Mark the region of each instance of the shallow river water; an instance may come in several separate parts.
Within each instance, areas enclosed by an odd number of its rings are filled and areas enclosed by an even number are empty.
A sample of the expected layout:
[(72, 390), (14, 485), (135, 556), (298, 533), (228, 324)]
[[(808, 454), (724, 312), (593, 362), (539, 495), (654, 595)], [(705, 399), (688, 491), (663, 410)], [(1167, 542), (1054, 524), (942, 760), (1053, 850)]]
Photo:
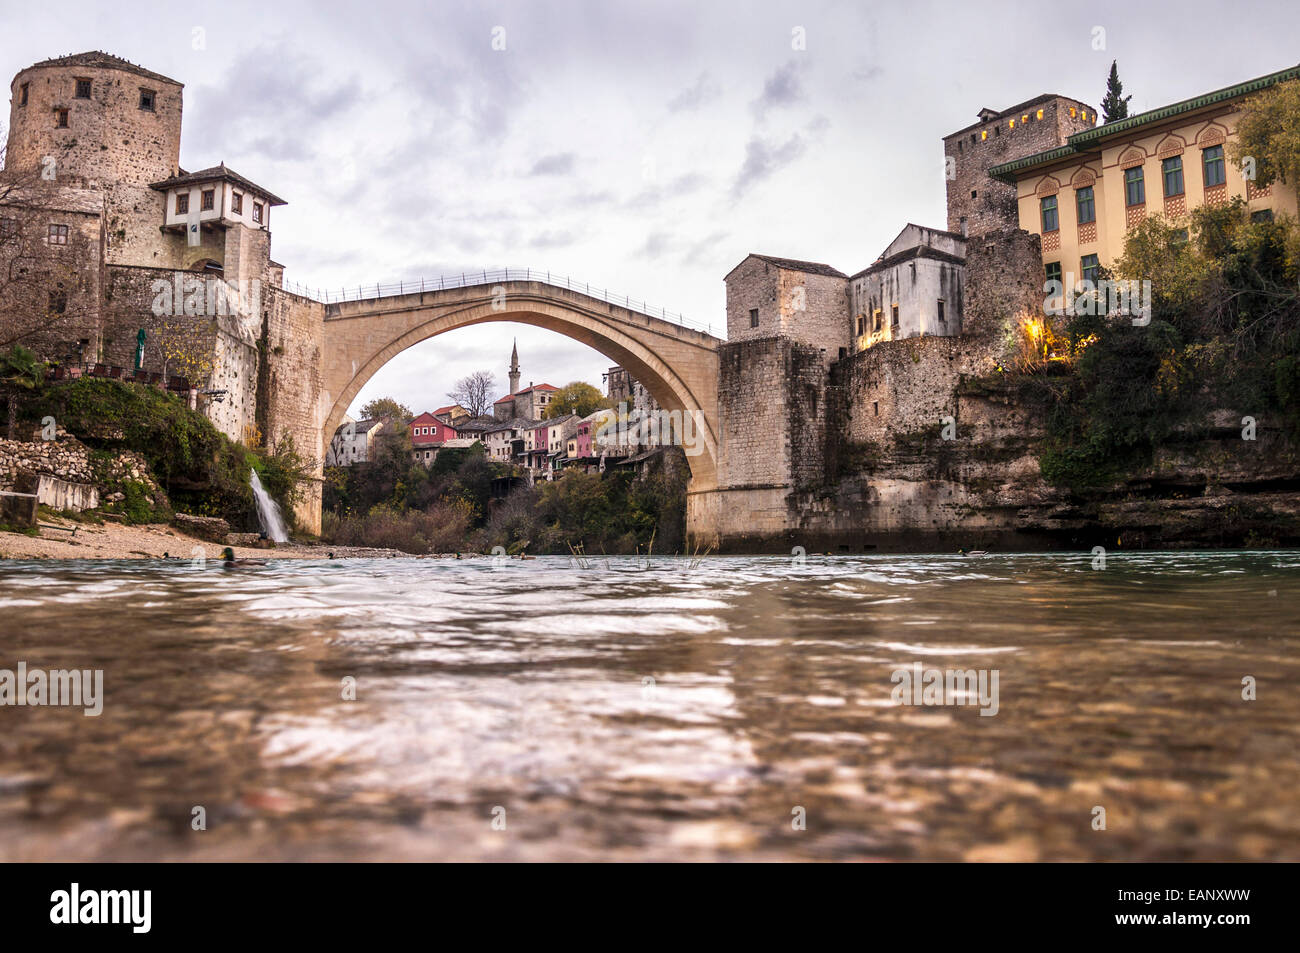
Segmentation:
[[(245, 571), (160, 562), (0, 563), (0, 670), (102, 669), (103, 713), (91, 718), (75, 707), (0, 706), (0, 860), (331, 859), (1300, 860), (1300, 552), (1241, 554), (1112, 554), (1100, 570), (1088, 555), (894, 556), (775, 558), (596, 560), (585, 569), (567, 559), (283, 561)], [(996, 709), (960, 692), (930, 699), (968, 704), (895, 704), (895, 672), (997, 671)]]

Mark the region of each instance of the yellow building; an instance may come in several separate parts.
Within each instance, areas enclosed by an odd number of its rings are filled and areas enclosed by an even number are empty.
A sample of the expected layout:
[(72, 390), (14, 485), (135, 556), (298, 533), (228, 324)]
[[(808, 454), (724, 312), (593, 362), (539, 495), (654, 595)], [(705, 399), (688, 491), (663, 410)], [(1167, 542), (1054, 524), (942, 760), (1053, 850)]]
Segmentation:
[(1238, 196), (1245, 198), (1253, 215), (1263, 217), (1298, 211), (1295, 183), (1258, 188), (1227, 155), (1226, 143), (1234, 139), (1245, 98), (1274, 84), (1300, 78), (1299, 66), (1070, 135), (1063, 146), (989, 168), (989, 176), (1016, 186), (1020, 227), (1041, 236), (1046, 278), (1090, 278), (1096, 265), (1108, 265), (1122, 253), (1126, 232), (1152, 213), (1174, 218), (1204, 204), (1218, 205)]

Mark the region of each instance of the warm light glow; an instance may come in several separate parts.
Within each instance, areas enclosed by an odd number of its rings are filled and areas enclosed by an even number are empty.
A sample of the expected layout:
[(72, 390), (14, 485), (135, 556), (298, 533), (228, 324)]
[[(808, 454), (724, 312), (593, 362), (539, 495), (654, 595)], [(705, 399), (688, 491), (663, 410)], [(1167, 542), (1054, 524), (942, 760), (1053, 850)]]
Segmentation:
[(1036, 111), (1036, 117), (1038, 120), (1042, 120), (1044, 111), (1041, 108)]
[(1015, 126), (1015, 119), (1011, 119), (1010, 121), (1009, 119), (1009, 128), (1014, 128)]
[(1071, 118), (1075, 118), (1077, 115), (1077, 109), (1074, 107), (1070, 107), (1070, 110), (1069, 110)]
[(982, 140), (986, 140), (988, 136), (987, 130), (983, 131), (982, 130), (981, 136)]

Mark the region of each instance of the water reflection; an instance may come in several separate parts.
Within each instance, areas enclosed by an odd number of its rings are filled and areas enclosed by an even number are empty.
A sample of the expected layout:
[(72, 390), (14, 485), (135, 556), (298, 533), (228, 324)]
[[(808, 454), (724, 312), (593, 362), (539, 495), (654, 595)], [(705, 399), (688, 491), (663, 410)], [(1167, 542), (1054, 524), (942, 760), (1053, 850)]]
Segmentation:
[[(664, 558), (642, 573), (617, 559), (583, 570), (558, 557), (493, 567), (492, 561), (385, 560), (342, 563), (279, 562), (243, 573), (171, 563), (0, 564), (0, 667), (103, 668), (106, 703), (99, 719), (69, 709), (0, 707), (0, 859), (498, 859), (671, 858), (1181, 860), (1300, 859), (1300, 706), (1295, 697), (1300, 553), (1113, 555), (1102, 572), (1086, 556), (878, 557), (709, 559), (697, 568)], [(918, 661), (928, 668), (999, 669), (1001, 698), (995, 718), (970, 707), (898, 707), (890, 703), (891, 672)], [(1258, 679), (1258, 701), (1243, 701), (1241, 679)], [(1106, 807), (1107, 831), (1092, 830), (1093, 807)], [(204, 807), (208, 830), (192, 830), (193, 807)], [(343, 700), (343, 679), (356, 679), (356, 701)], [(504, 808), (505, 831), (491, 826), (496, 807)], [(807, 829), (791, 826), (802, 807)]]

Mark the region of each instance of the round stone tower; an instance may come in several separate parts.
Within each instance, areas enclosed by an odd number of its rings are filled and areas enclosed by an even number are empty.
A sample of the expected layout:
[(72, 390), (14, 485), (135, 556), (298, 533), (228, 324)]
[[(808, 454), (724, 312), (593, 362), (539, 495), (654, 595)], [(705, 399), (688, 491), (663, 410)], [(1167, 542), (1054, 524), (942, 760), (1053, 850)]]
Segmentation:
[(6, 170), (21, 173), (40, 169), (60, 184), (95, 187), (160, 181), (176, 174), (179, 166), (183, 84), (104, 52), (88, 52), (39, 62), (19, 72), (12, 80)]

